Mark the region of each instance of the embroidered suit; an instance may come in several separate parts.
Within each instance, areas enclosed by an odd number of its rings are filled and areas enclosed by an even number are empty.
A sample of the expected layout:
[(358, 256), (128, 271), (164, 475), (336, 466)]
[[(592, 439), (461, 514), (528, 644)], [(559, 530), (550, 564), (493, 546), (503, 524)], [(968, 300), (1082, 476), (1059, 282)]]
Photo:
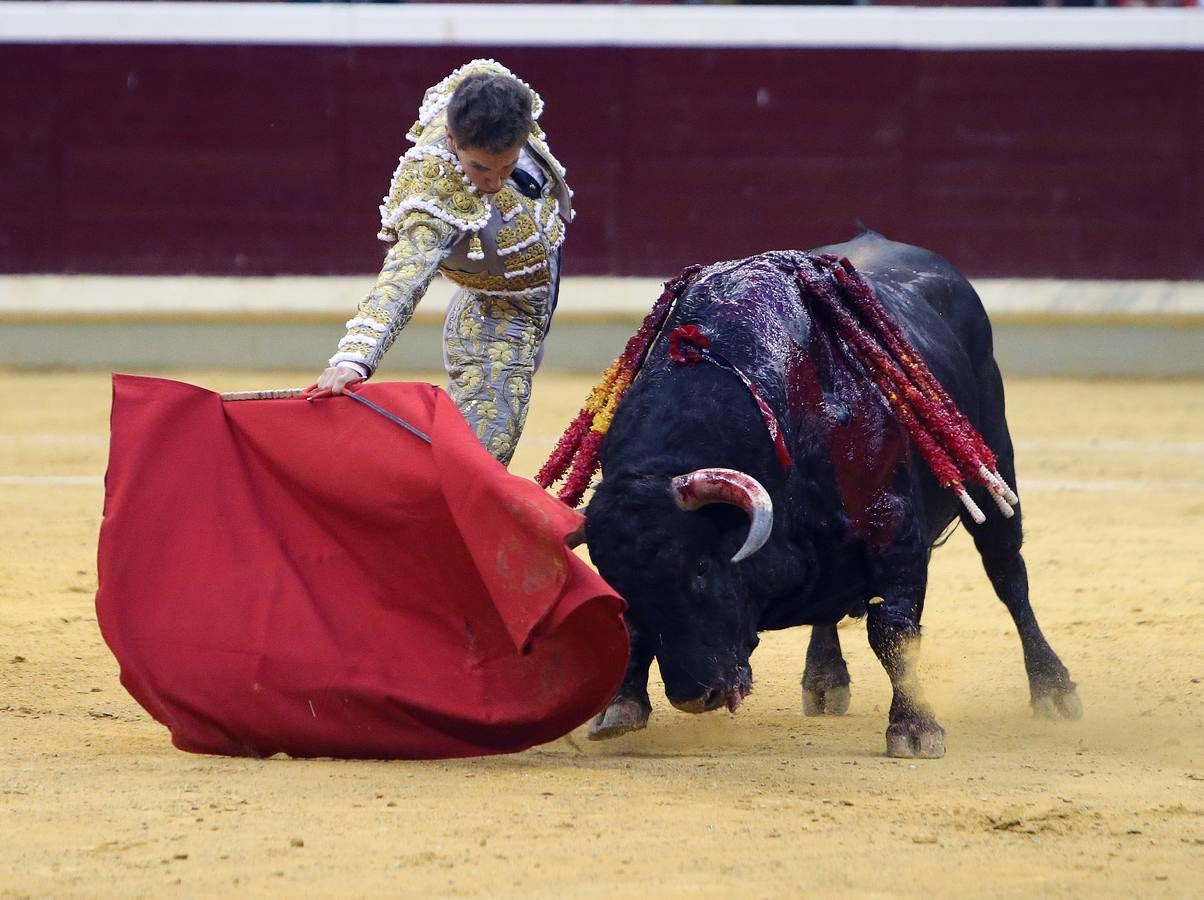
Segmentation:
[[(485, 447), (505, 464), (511, 459), (526, 416), (532, 380), (555, 301), (559, 278), (559, 253), (573, 209), (564, 170), (548, 149), (542, 130), (534, 122), (514, 174), (495, 195), (483, 195), (471, 184), (446, 142), (446, 109), (457, 86), (466, 76), (484, 71), (515, 77), (494, 60), (473, 60), (427, 91), (417, 121), (406, 136), (415, 144), (401, 158), (381, 208), (381, 239), (392, 243), (376, 283), (351, 320), (330, 364), (348, 366), (369, 377), (408, 321), (437, 271), (459, 285), (449, 307), (444, 330), (444, 356), (449, 392)], [(544, 106), (540, 96), (532, 90), (532, 116), (537, 120)]]

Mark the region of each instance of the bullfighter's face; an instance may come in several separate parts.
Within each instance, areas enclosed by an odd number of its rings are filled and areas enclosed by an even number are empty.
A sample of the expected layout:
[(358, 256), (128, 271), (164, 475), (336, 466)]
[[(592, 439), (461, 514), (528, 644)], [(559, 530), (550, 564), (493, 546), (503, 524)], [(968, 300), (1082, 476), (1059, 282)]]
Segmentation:
[(464, 146), (456, 142), (449, 128), (447, 134), (447, 145), (456, 156), (470, 182), (480, 191), (485, 194), (497, 193), (513, 172), (518, 162), (523, 144), (499, 153), (494, 153), (479, 147)]

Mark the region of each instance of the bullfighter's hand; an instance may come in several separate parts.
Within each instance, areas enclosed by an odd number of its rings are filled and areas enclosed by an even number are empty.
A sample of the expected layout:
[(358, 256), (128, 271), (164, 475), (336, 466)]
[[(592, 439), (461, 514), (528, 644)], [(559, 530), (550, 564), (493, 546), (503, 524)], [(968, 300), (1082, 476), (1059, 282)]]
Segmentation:
[(363, 380), (362, 376), (351, 368), (335, 366), (324, 369), (316, 384), (316, 388), (320, 391), (328, 390), (335, 395), (343, 393), (346, 388)]

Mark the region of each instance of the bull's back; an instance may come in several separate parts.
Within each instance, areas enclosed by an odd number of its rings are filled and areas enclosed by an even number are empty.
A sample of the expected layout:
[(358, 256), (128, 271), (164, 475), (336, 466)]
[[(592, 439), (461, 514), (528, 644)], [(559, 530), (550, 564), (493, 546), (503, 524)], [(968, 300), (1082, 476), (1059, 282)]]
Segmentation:
[[(911, 320), (928, 320), (922, 309), (913, 308), (914, 304), (921, 303), (930, 308), (963, 348), (971, 361), (992, 357), (990, 324), (980, 299), (970, 282), (947, 260), (931, 250), (891, 240), (876, 232), (866, 230), (850, 241), (817, 248), (813, 252), (847, 257), (874, 288), (879, 299), (900, 320), (910, 337), (917, 337), (908, 325)], [(927, 327), (943, 330), (929, 319)]]
[[(930, 369), (965, 414), (998, 454), (1012, 452), (1004, 414), (1003, 386), (993, 354), (991, 326), (980, 299), (969, 281), (940, 255), (922, 248), (892, 241), (874, 232), (865, 232), (850, 241), (819, 248), (812, 252), (846, 256), (874, 289), (876, 295), (926, 361)], [(934, 513), (933, 527), (938, 531), (956, 510), (947, 492), (936, 489), (936, 481), (928, 478), (929, 510)]]

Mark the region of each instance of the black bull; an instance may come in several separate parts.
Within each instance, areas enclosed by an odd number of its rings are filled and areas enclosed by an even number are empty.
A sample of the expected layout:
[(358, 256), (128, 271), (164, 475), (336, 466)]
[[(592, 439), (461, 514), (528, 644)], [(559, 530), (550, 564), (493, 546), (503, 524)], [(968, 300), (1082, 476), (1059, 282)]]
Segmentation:
[[(796, 274), (802, 253), (781, 251), (711, 266), (692, 277), (615, 416), (601, 451), (603, 477), (587, 509), (586, 535), (591, 556), (603, 576), (627, 599), (632, 649), (627, 675), (617, 697), (591, 724), (590, 736), (601, 739), (645, 726), (651, 709), (647, 692), (648, 668), (656, 657), (671, 704), (690, 713), (737, 706), (752, 687), (750, 660), (761, 630), (813, 625), (802, 683), (805, 714), (842, 714), (848, 709), (849, 679), (835, 624), (846, 615), (866, 617), (869, 642), (893, 683), (886, 749), (893, 756), (937, 757), (944, 754), (944, 732), (921, 695), (914, 666), (932, 544), (960, 512), (994, 588), (1019, 629), (1034, 711), (1048, 716), (1078, 718), (1082, 709), (1068, 672), (1042, 634), (1029, 601), (1019, 508), (1011, 519), (999, 514), (984, 488), (969, 490), (988, 518), (976, 525), (949, 490), (941, 488), (878, 390), (803, 303)], [(998, 472), (1014, 487), (1014, 459), (989, 321), (974, 289), (950, 264), (931, 252), (865, 232), (852, 241), (815, 250), (849, 259), (998, 459)], [(737, 470), (757, 480), (772, 502), (772, 516), (767, 535), (752, 541), (747, 503), (683, 504), (681, 475), (716, 468)], [(668, 334), (691, 324), (712, 340), (713, 361), (681, 366), (670, 359)], [(769, 435), (775, 415), (789, 454), (788, 466)], [(760, 414), (752, 393), (735, 370), (743, 372), (775, 414)]]

